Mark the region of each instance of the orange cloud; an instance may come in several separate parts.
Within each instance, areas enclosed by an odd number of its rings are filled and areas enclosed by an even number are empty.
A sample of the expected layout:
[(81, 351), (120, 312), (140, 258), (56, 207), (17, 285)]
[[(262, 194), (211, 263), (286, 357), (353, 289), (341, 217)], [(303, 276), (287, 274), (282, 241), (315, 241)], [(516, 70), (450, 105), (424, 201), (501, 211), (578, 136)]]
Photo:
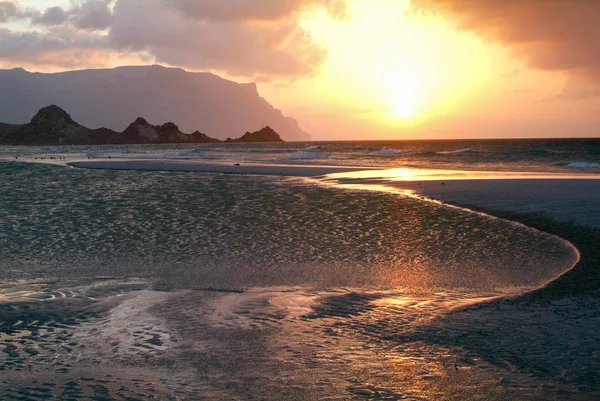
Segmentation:
[(600, 87), (600, 53), (597, 48), (600, 41), (600, 24), (597, 19), (600, 14), (600, 1), (590, 0), (500, 0), (413, 0), (413, 8), (434, 12), (438, 12), (455, 20), (462, 29), (474, 31), (480, 36), (508, 45), (517, 56), (525, 60), (530, 66), (538, 69), (567, 71)]

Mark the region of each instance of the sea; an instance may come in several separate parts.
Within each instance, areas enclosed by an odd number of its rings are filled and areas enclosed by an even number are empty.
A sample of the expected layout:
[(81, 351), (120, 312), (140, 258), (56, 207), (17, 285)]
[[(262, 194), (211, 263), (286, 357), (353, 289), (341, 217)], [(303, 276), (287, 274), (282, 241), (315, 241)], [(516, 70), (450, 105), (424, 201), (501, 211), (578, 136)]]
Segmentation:
[[(436, 169), (600, 175), (600, 139), (557, 140), (356, 141), (296, 143), (0, 147), (0, 400), (583, 400), (600, 398), (600, 346), (597, 330), (600, 319), (600, 283), (589, 285), (574, 295), (535, 296), (543, 287), (556, 282), (586, 256), (562, 231), (540, 230), (522, 221), (386, 191), (333, 186), (321, 177), (296, 177), (164, 171), (91, 170), (67, 166), (67, 161), (92, 159), (197, 160), (209, 162)], [(598, 230), (570, 225), (571, 233), (585, 232), (584, 241), (599, 239)]]

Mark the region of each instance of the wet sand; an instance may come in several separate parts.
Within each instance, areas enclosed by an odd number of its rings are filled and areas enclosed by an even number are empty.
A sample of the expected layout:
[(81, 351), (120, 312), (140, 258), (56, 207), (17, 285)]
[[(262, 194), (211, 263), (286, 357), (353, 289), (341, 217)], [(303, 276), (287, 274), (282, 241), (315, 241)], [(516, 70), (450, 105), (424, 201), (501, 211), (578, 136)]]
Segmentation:
[[(565, 238), (576, 246), (582, 255), (579, 263), (570, 271), (542, 288), (517, 297), (496, 300), (454, 311), (425, 328), (420, 335), (435, 343), (461, 348), (489, 362), (506, 369), (506, 380), (510, 381), (513, 373), (525, 373), (538, 379), (550, 380), (556, 384), (545, 386), (562, 399), (578, 399), (600, 395), (600, 357), (597, 351), (600, 338), (596, 322), (600, 321), (600, 251), (597, 245), (600, 241), (600, 180), (572, 178), (568, 179), (524, 179), (400, 181), (382, 183), (385, 187), (418, 197), (435, 200), (514, 221)], [(359, 185), (370, 185), (364, 182)]]
[(561, 237), (573, 243), (581, 254), (581, 259), (575, 268), (549, 284), (544, 288), (534, 292), (533, 295), (576, 296), (586, 293), (600, 291), (600, 252), (597, 246), (600, 241), (600, 180), (571, 178), (567, 179), (521, 179), (418, 181), (384, 182), (385, 187), (422, 198), (436, 200), (448, 204), (486, 213), (498, 217), (519, 222), (526, 225)]
[[(251, 399), (377, 399), (447, 400), (464, 399), (590, 399), (600, 394), (600, 357), (596, 349), (600, 339), (596, 324), (600, 319), (600, 251), (596, 250), (600, 235), (598, 220), (600, 181), (531, 179), (449, 180), (442, 181), (345, 180), (343, 185), (389, 190), (450, 203), (511, 220), (566, 238), (579, 248), (583, 258), (573, 270), (541, 289), (518, 297), (489, 301), (484, 297), (464, 305), (470, 294), (450, 293), (408, 296), (400, 291), (383, 293), (344, 289), (328, 292), (313, 292), (298, 288), (255, 289), (243, 292), (190, 291), (181, 293), (158, 293), (137, 287), (130, 297), (120, 297), (118, 306), (95, 302), (103, 298), (96, 293), (66, 300), (78, 312), (76, 333), (69, 327), (77, 322), (60, 320), (65, 307), (36, 311), (27, 329), (42, 320), (44, 331), (22, 339), (17, 329), (9, 338), (3, 370), (20, 372), (31, 359), (61, 362), (54, 368), (67, 379), (63, 382), (37, 377), (41, 384), (32, 389), (42, 397), (52, 385), (56, 394), (72, 394), (76, 387), (91, 392), (129, 396), (131, 391), (142, 400), (172, 388), (187, 390), (182, 397), (199, 394), (208, 399), (240, 398)], [(159, 372), (148, 378), (134, 370), (121, 379), (108, 377), (105, 372), (73, 372), (82, 357), (88, 366), (110, 362), (117, 366), (144, 365), (172, 369), (180, 375), (192, 369), (191, 379), (176, 377), (177, 386), (161, 381)], [(262, 174), (317, 176), (328, 170), (295, 170), (288, 174), (276, 166), (265, 166)], [(23, 311), (30, 304), (10, 306), (4, 313), (12, 318), (6, 327), (20, 327)], [(21, 389), (14, 394), (31, 396), (28, 381), (17, 374), (4, 385)], [(206, 171), (242, 174), (249, 169), (232, 170), (228, 166)], [(30, 356), (32, 348), (40, 354)], [(113, 368), (111, 375), (122, 373)]]
[(418, 196), (439, 200), (445, 203), (460, 205), (484, 210), (516, 213), (523, 214), (543, 214), (553, 219), (593, 228), (600, 228), (600, 180), (586, 179), (579, 179), (575, 176), (564, 179), (506, 179), (484, 180), (456, 180), (411, 182), (398, 182), (386, 184), (404, 190), (409, 190)]

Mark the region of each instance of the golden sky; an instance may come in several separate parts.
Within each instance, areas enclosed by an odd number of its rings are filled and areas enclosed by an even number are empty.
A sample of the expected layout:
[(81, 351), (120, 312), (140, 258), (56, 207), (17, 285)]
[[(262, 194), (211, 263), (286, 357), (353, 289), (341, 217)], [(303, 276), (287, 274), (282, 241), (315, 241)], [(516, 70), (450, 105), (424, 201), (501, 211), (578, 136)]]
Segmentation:
[(297, 120), (316, 139), (374, 139), (498, 137), (599, 136), (600, 60), (588, 55), (600, 38), (593, 15), (600, 13), (599, 3), (582, 0), (547, 0), (542, 8), (539, 0), (323, 0), (85, 0), (73, 2), (49, 0), (0, 1), (0, 37), (10, 44), (0, 51), (0, 68), (20, 66), (39, 72), (83, 68), (156, 63), (198, 71), (207, 70), (238, 81), (257, 81), (259, 91), (269, 102)]

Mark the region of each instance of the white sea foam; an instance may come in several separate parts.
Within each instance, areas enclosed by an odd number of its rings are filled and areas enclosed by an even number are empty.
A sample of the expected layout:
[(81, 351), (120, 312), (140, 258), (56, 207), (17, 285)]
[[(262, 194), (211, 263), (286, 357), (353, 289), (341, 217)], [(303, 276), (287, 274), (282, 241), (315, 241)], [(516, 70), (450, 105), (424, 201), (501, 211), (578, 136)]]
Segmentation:
[(319, 146), (315, 145), (306, 145), (306, 147), (302, 150), (306, 151), (315, 150), (319, 148)]
[(324, 154), (308, 152), (302, 150), (289, 155), (285, 157), (286, 159), (293, 160), (319, 159), (326, 159), (330, 156), (328, 154)]
[(401, 155), (405, 154), (410, 153), (410, 151), (402, 150), (397, 150), (384, 147), (379, 152), (378, 150), (377, 155)]
[(104, 153), (99, 152), (95, 151), (89, 151), (86, 153), (86, 157), (89, 159), (94, 158), (99, 158), (104, 156)]
[(594, 163), (578, 162), (569, 163), (567, 167), (574, 168), (600, 168), (600, 163)]
[(204, 156), (200, 149), (196, 149), (189, 151), (185, 151), (173, 152), (169, 153), (169, 156), (174, 157), (204, 157)]
[(474, 150), (466, 148), (467, 149), (461, 149), (449, 151), (443, 151), (437, 152), (437, 154), (446, 155), (451, 155), (458, 154), (475, 152)]

